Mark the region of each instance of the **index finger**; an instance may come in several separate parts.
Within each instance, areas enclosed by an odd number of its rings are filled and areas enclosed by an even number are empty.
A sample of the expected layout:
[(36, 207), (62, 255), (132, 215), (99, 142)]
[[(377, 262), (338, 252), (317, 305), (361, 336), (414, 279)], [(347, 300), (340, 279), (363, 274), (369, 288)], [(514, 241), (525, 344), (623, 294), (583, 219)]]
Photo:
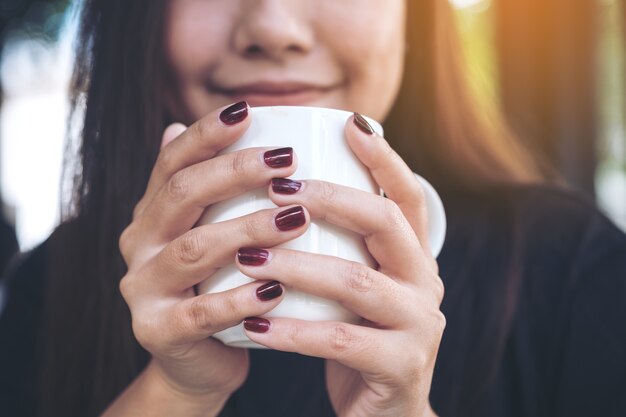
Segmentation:
[(375, 132), (362, 116), (356, 113), (349, 120), (346, 126), (346, 134), (347, 140), (352, 150), (359, 159), (370, 171), (375, 181), (384, 191), (386, 196), (397, 204), (413, 229), (426, 253), (432, 254), (429, 242), (428, 214), (424, 191), (418, 179), (400, 156), (394, 151), (386, 140)]
[(213, 157), (220, 151), (234, 142), (243, 134), (250, 124), (248, 115), (250, 106), (243, 101), (215, 110), (202, 118), (188, 128), (181, 134), (165, 146), (160, 152), (149, 180), (145, 194), (135, 208), (134, 217), (140, 215), (164, 184), (177, 172), (185, 168)]

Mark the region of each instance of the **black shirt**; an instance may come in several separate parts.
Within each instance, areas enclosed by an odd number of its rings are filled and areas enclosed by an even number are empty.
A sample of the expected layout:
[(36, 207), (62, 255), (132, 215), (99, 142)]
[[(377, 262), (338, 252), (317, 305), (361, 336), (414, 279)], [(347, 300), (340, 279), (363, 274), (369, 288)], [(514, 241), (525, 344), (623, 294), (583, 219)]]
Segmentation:
[[(0, 273), (5, 269), (13, 255), (18, 251), (18, 243), (13, 226), (6, 221), (0, 213)], [(0, 207), (2, 207), (1, 201), (0, 203)]]
[[(577, 194), (547, 186), (509, 186), (443, 196), (449, 224), (446, 242), (439, 258), (440, 274), (446, 286), (446, 295), (442, 306), (447, 322), (437, 361), (431, 394), (432, 407), (442, 416), (531, 416), (535, 417), (626, 416), (626, 237), (587, 199)], [(31, 415), (35, 400), (32, 388), (37, 369), (36, 346), (38, 342), (47, 248), (44, 243), (4, 280), (9, 300), (0, 320), (0, 414), (15, 417)], [(250, 374), (245, 384), (229, 401), (228, 408), (240, 417), (334, 416), (324, 385), (324, 364), (320, 359), (279, 352), (252, 350)]]

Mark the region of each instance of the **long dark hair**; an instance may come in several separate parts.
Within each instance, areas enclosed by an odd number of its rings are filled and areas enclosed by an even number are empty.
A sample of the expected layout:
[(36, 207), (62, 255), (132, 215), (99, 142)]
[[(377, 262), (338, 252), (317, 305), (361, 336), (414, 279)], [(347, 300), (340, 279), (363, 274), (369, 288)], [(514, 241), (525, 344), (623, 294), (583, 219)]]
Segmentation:
[(133, 338), (129, 311), (118, 290), (118, 282), (126, 270), (118, 250), (118, 237), (125, 226), (130, 222), (132, 210), (142, 193), (158, 149), (158, 140), (166, 124), (162, 90), (166, 82), (162, 40), (165, 0), (138, 1), (116, 0), (88, 0), (82, 5), (80, 30), (77, 45), (75, 70), (72, 85), (73, 107), (77, 112), (84, 103), (84, 119), (79, 150), (80, 159), (74, 171), (65, 174), (74, 176), (72, 197), (65, 211), (66, 220), (72, 219), (53, 234), (50, 243), (50, 277), (46, 291), (42, 378), (42, 415), (65, 416), (97, 416), (145, 365), (147, 356)]
[[(84, 108), (84, 117), (78, 150), (79, 159), (67, 173), (73, 180), (71, 198), (66, 207), (64, 223), (50, 238), (50, 276), (46, 289), (42, 374), (40, 381), (43, 414), (57, 416), (89, 416), (99, 414), (132, 380), (146, 364), (148, 356), (133, 338), (129, 311), (118, 291), (119, 280), (126, 271), (118, 249), (118, 236), (131, 219), (132, 209), (143, 193), (159, 148), (159, 139), (168, 119), (165, 96), (168, 82), (168, 70), (163, 41), (166, 0), (139, 1), (119, 0), (87, 0), (83, 3), (73, 85), (73, 109)], [(487, 119), (478, 113), (466, 83), (449, 10), (443, 0), (408, 1), (408, 54), (402, 91), (386, 123), (387, 137), (414, 169), (430, 179), (446, 196), (447, 190), (476, 189), (498, 182), (521, 182), (540, 181), (542, 176), (532, 158), (514, 142), (495, 112)], [(502, 340), (509, 324), (505, 320), (499, 326)], [(499, 341), (488, 348), (495, 352), (502, 345)]]

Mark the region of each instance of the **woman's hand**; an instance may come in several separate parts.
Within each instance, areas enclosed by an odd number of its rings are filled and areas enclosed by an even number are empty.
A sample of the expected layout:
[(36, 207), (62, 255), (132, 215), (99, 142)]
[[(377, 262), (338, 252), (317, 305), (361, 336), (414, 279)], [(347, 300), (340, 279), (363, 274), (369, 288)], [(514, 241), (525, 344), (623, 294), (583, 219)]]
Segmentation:
[(246, 257), (240, 257), (238, 264), (241, 271), (256, 279), (276, 279), (284, 284), (312, 294), (337, 301), (364, 319), (357, 325), (333, 322), (311, 322), (288, 319), (249, 318), (244, 322), (248, 335), (252, 340), (274, 349), (327, 358), (327, 387), (333, 405), (339, 417), (418, 417), (434, 414), (428, 400), (435, 361), (446, 320), (439, 309), (444, 291), (436, 263), (428, 247), (427, 220), (423, 192), (413, 173), (382, 137), (367, 132), (367, 127), (358, 116), (356, 122), (347, 124), (346, 136), (353, 151), (368, 168), (388, 198), (325, 182), (277, 180), (269, 190), (273, 201), (280, 206), (300, 204), (307, 208), (312, 218), (320, 218), (363, 235), (370, 252), (379, 265), (377, 269), (338, 258), (275, 248), (264, 250), (268, 260), (261, 266), (244, 265)]
[[(225, 222), (193, 227), (207, 206), (255, 188), (267, 186), (272, 178), (291, 175), (297, 169), (292, 151), (285, 149), (278, 152), (266, 149), (254, 148), (217, 156), (217, 152), (236, 141), (249, 126), (247, 104), (241, 104), (212, 113), (187, 129), (181, 125), (172, 125), (164, 133), (162, 148), (143, 198), (137, 203), (132, 222), (120, 237), (120, 247), (129, 270), (120, 282), (120, 289), (132, 313), (133, 330), (138, 342), (153, 355), (147, 373), (158, 378), (177, 398), (202, 404), (216, 413), (233, 391), (243, 383), (248, 371), (248, 350), (227, 347), (209, 336), (239, 323), (246, 317), (264, 314), (274, 308), (282, 298), (282, 288), (278, 282), (255, 282), (218, 294), (195, 295), (194, 286), (210, 276), (216, 269), (232, 263), (238, 248), (246, 246), (273, 246), (295, 238), (305, 231), (308, 220), (306, 210), (301, 210), (302, 224), (288, 230), (279, 230), (274, 222), (286, 208), (265, 210)], [(209, 400), (220, 404), (205, 404)]]

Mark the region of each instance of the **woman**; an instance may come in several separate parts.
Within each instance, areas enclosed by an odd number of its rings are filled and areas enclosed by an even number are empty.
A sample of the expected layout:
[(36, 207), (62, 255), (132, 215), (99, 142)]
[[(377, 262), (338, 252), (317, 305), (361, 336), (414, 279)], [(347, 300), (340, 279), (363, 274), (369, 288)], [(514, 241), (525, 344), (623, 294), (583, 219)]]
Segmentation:
[[(464, 79), (448, 6), (444, 0), (246, 1), (163, 0), (159, 1), (94, 0), (85, 2), (75, 81), (75, 103), (86, 102), (79, 166), (68, 221), (10, 275), (8, 306), (2, 317), (2, 395), (12, 415), (86, 416), (165, 415), (188, 416), (393, 416), (522, 415), (526, 416), (623, 415), (625, 379), (624, 295), (626, 237), (582, 197), (539, 183), (546, 177), (511, 137), (497, 117), (479, 114)], [(291, 153), (277, 162), (267, 150), (244, 150), (232, 156), (215, 156), (216, 152), (241, 136), (250, 122), (249, 106), (269, 104), (313, 105), (347, 109), (386, 121), (386, 132), (402, 159), (355, 114), (345, 125), (348, 144), (387, 193), (387, 199), (332, 185), (298, 179), (307, 185), (294, 194), (284, 195), (270, 180), (292, 175)], [(376, 270), (334, 259), (276, 249), (275, 245), (298, 236), (317, 215), (367, 236), (368, 248), (381, 267)], [(366, 319), (360, 326), (258, 318), (281, 301), (283, 284), (335, 299)], [(263, 185), (279, 207), (230, 222), (192, 228), (204, 206)], [(428, 177), (442, 195), (449, 219), (447, 242), (437, 264), (426, 246), (420, 189), (410, 169)], [(235, 259), (240, 270), (259, 281), (222, 294), (195, 296), (193, 285), (220, 266)], [(208, 336), (243, 320), (250, 338), (275, 350), (249, 351), (226, 347)], [(296, 207), (298, 223), (284, 230), (272, 226), (285, 210)], [(328, 192), (341, 204), (328, 204)]]

